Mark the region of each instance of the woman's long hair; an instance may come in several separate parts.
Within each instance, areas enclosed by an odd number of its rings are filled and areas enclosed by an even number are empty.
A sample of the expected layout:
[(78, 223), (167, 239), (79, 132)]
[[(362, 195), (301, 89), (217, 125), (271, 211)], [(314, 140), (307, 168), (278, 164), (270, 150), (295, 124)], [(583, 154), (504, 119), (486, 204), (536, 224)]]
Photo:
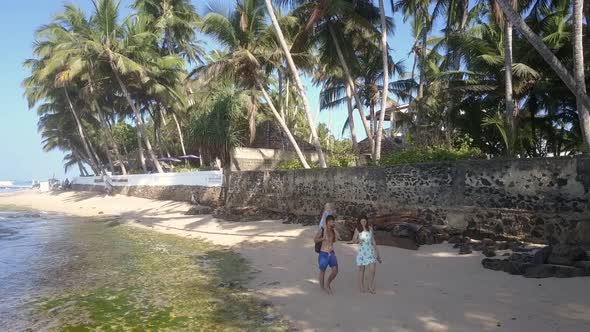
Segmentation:
[(366, 220), (366, 230), (369, 231), (371, 230), (371, 225), (370, 225), (368, 217), (365, 215), (358, 218), (358, 219), (356, 228), (358, 232), (359, 233), (360, 233), (364, 230), (362, 224), (361, 225), (361, 220), (364, 219)]

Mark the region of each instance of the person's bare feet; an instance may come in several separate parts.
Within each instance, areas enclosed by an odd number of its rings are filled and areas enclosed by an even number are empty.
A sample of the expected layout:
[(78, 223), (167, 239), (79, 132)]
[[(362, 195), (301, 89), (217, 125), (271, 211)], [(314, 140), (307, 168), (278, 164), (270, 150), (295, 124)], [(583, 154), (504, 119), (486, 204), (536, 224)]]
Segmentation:
[(333, 295), (333, 291), (330, 286), (331, 285), (328, 285), (325, 290), (326, 290), (327, 293), (331, 295)]

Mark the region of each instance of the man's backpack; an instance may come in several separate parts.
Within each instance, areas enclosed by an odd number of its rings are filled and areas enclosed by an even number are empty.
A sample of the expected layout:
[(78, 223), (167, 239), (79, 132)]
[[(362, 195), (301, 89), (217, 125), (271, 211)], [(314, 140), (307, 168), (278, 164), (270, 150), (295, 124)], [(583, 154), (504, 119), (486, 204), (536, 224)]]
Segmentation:
[[(322, 244), (323, 241), (319, 241), (321, 242), (316, 242), (315, 245), (315, 251), (316, 253), (320, 253)], [(324, 228), (321, 229), (321, 233), (320, 237), (323, 237), (324, 229)]]

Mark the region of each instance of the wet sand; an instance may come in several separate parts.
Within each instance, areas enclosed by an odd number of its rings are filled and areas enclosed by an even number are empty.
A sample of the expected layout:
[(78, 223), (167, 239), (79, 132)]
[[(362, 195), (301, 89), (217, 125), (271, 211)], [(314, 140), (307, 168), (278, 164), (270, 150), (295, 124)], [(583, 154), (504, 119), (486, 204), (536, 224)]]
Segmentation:
[(252, 291), (274, 303), (296, 328), (305, 331), (571, 331), (590, 331), (590, 278), (551, 279), (531, 279), (483, 269), (479, 253), (461, 256), (447, 244), (424, 246), (417, 251), (410, 251), (397, 248), (380, 247), (384, 263), (377, 267), (377, 295), (359, 294), (356, 288), (355, 246), (341, 243), (336, 244), (340, 273), (334, 284), (335, 295), (329, 296), (319, 291), (316, 279), (317, 257), (313, 250), (312, 240), (315, 228), (296, 225), (283, 225), (279, 220), (241, 223), (220, 221), (210, 216), (184, 216), (190, 205), (184, 203), (152, 200), (123, 196), (108, 197), (84, 192), (40, 193), (29, 191), (15, 194), (0, 194), (0, 205), (15, 205), (79, 216), (111, 216), (131, 225), (187, 237), (203, 239), (212, 243), (229, 247), (244, 256), (258, 272), (250, 286)]

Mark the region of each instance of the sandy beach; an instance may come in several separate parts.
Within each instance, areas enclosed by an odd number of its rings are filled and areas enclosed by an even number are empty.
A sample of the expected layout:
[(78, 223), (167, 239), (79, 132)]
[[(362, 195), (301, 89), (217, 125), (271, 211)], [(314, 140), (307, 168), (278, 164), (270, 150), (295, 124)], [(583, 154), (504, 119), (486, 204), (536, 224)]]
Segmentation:
[(578, 331), (590, 331), (590, 278), (555, 279), (529, 279), (484, 269), (481, 265), (482, 256), (478, 253), (461, 256), (447, 244), (423, 246), (418, 252), (389, 247), (380, 247), (383, 263), (377, 267), (377, 295), (359, 294), (356, 288), (355, 246), (341, 243), (336, 246), (339, 261), (340, 273), (334, 284), (335, 295), (329, 296), (319, 291), (316, 279), (317, 257), (313, 250), (312, 239), (316, 227), (283, 224), (279, 221), (265, 221), (241, 223), (221, 221), (209, 216), (184, 216), (190, 205), (178, 202), (149, 200), (124, 196), (107, 197), (83, 192), (39, 193), (32, 191), (0, 195), (0, 205), (13, 205), (76, 216), (115, 216), (121, 221), (132, 225), (204, 240), (220, 245), (228, 246), (248, 259), (255, 270), (259, 271), (249, 287), (254, 292), (272, 302), (296, 329), (304, 331)]

